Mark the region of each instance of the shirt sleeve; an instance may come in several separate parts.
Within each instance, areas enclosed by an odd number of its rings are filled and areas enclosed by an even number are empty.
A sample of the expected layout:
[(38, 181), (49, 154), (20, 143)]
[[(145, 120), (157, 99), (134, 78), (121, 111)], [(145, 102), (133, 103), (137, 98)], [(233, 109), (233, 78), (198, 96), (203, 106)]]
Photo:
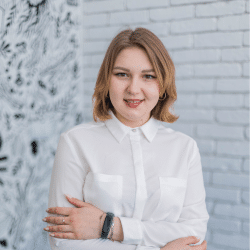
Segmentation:
[[(64, 194), (68, 194), (80, 200), (83, 200), (83, 194), (82, 190), (87, 171), (87, 165), (84, 161), (79, 159), (76, 153), (73, 145), (66, 133), (62, 133), (60, 136), (55, 156), (54, 161), (51, 177), (49, 196), (48, 207), (76, 207), (68, 202), (64, 195)], [(67, 240), (63, 239), (57, 239), (49, 236), (52, 249), (62, 249), (58, 247), (59, 243), (63, 244)], [(48, 216), (55, 216), (60, 217), (62, 215), (50, 214), (48, 212)], [(49, 223), (48, 223), (48, 225), (54, 225)]]
[[(79, 159), (76, 153), (74, 146), (65, 132), (60, 137), (55, 156), (54, 161), (51, 177), (49, 196), (48, 207), (76, 207), (68, 202), (64, 195), (64, 194), (68, 194), (80, 200), (84, 200), (83, 193), (82, 192), (86, 175), (88, 171), (88, 166), (84, 159)], [(123, 244), (119, 242), (113, 242), (109, 240), (98, 239), (84, 240), (74, 240), (60, 239), (48, 236), (50, 245), (52, 250), (67, 250), (71, 249), (78, 250), (133, 250), (137, 249), (144, 250), (159, 250), (159, 248), (139, 248), (135, 245)], [(60, 216), (62, 215), (50, 214), (48, 212), (48, 216)], [(54, 224), (48, 223), (49, 226), (53, 226)]]
[(206, 197), (201, 164), (201, 160), (199, 150), (195, 141), (194, 140), (193, 153), (188, 168), (188, 175), (187, 186), (184, 203), (180, 216), (177, 222), (169, 222), (165, 220), (159, 221), (141, 221), (137, 219), (124, 217), (120, 217), (121, 222), (123, 229), (124, 239), (122, 243), (127, 244), (136, 244), (145, 246), (164, 247), (167, 243), (182, 237), (195, 236), (200, 237), (200, 241), (193, 245), (199, 245), (204, 241), (207, 230), (207, 223), (209, 219), (209, 215), (206, 208), (205, 197)]

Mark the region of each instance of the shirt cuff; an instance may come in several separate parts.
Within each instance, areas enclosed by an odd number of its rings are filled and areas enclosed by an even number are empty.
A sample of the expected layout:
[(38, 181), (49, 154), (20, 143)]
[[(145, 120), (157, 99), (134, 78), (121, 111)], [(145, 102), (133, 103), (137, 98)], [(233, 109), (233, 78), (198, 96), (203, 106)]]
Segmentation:
[(139, 220), (133, 218), (123, 217), (119, 217), (122, 225), (123, 230), (124, 240), (120, 243), (127, 244), (140, 245), (142, 241), (142, 229)]

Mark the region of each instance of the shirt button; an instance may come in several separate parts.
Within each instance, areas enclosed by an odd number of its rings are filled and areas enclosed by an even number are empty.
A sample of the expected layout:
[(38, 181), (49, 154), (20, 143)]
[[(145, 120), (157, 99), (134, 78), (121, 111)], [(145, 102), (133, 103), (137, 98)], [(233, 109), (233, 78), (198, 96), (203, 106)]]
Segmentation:
[(136, 129), (132, 129), (133, 132), (136, 132)]

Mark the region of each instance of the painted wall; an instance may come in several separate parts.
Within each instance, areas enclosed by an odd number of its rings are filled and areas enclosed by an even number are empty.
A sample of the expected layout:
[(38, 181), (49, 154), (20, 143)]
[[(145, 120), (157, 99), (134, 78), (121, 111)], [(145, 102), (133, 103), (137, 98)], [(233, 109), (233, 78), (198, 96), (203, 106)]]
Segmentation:
[(0, 0), (0, 7), (0, 249), (20, 249), (31, 250), (35, 249), (42, 250), (50, 249), (47, 239), (47, 234), (43, 229), (46, 224), (42, 220), (46, 215), (50, 178), (55, 154), (60, 134), (69, 128), (83, 122), (83, 99), (84, 101), (82, 74), (82, 19), (81, 2), (77, 0)]
[(169, 52), (176, 66), (176, 82), (178, 97), (175, 107), (175, 113), (180, 116), (179, 120), (173, 124), (165, 123), (166, 126), (190, 135), (197, 141), (200, 150), (207, 197), (206, 198), (207, 206), (210, 217), (206, 239), (208, 243), (208, 250), (249, 250), (249, 103), (249, 1), (243, 0), (232, 1), (212, 0), (117, 0), (115, 1), (85, 1), (83, 8), (85, 34), (84, 39), (84, 60), (85, 110), (84, 114), (87, 120), (92, 120), (92, 104), (91, 99), (94, 92), (95, 81), (106, 50), (112, 38), (120, 31), (128, 27), (134, 28), (140, 26), (150, 29), (161, 39)]

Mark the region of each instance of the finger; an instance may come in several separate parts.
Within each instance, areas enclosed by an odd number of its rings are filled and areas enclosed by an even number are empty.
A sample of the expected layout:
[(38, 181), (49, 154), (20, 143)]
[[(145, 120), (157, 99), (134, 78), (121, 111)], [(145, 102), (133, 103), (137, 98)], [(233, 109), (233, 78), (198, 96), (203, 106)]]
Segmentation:
[(67, 199), (69, 202), (77, 207), (82, 207), (87, 206), (88, 203), (86, 203), (76, 198), (71, 197), (73, 198), (66, 196), (68, 195), (65, 195)]
[(189, 237), (185, 237), (183, 238), (185, 243), (188, 244), (195, 244), (199, 242), (201, 240), (199, 239), (195, 236), (187, 236)]
[(192, 246), (191, 249), (194, 250), (206, 250), (207, 248), (207, 243), (205, 239), (202, 243), (202, 244), (196, 246)]
[[(77, 198), (70, 196), (72, 195), (66, 194), (64, 194), (67, 199), (71, 199), (74, 198), (78, 200), (80, 199), (78, 199)], [(85, 203), (84, 197), (83, 200)], [(81, 201), (82, 200), (80, 200), (80, 201)]]
[(71, 212), (73, 208), (67, 207), (53, 207), (49, 208), (45, 211), (48, 213), (55, 214), (66, 215), (70, 215)]
[(70, 221), (68, 217), (63, 217), (59, 216), (61, 217), (56, 216), (52, 216), (50, 217), (46, 217), (45, 220), (47, 223), (57, 224), (61, 225), (70, 224), (71, 221)]
[(70, 225), (62, 225), (58, 226), (48, 226), (45, 228), (44, 229), (45, 231), (50, 232), (59, 232), (57, 233), (64, 232), (72, 232), (72, 229)]
[(72, 239), (76, 239), (75, 234), (73, 233), (67, 232), (69, 233), (56, 233), (48, 234), (51, 236), (55, 238), (59, 238)]

